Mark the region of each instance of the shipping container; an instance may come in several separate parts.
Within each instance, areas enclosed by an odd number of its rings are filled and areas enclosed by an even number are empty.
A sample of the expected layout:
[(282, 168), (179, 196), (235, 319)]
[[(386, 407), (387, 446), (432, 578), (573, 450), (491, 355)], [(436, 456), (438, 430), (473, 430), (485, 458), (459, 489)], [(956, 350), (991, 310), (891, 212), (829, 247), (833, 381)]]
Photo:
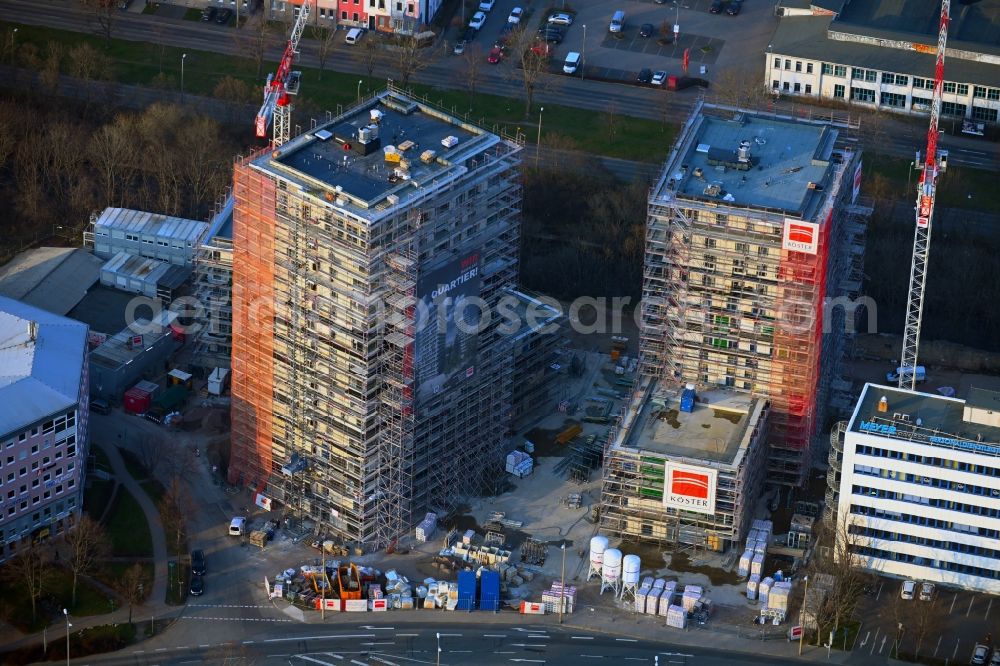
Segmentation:
[(139, 415), (147, 412), (152, 404), (152, 396), (146, 391), (138, 387), (134, 387), (125, 392), (123, 400), (123, 407), (126, 413)]
[(476, 587), (477, 579), (474, 571), (461, 571), (458, 573), (457, 588), (457, 601), (456, 610), (471, 611), (475, 608)]
[(480, 594), (479, 609), (486, 611), (499, 611), (500, 607), (500, 576), (498, 572), (493, 571), (483, 570), (481, 574), (480, 583)]

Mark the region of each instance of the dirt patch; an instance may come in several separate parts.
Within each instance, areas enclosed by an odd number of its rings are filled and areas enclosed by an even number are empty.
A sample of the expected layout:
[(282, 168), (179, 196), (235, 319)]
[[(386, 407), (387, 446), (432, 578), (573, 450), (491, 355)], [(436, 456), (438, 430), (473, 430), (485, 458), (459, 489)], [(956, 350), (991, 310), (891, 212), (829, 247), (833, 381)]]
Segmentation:
[(566, 417), (561, 427), (554, 429), (535, 428), (525, 433), (525, 438), (533, 443), (535, 447), (534, 454), (537, 457), (564, 457), (568, 452), (568, 448), (564, 445), (557, 444), (554, 439), (566, 429), (573, 425), (579, 425), (580, 422)]
[(678, 419), (679, 411), (676, 409), (670, 409), (665, 411), (661, 411), (658, 416), (658, 419), (664, 421), (673, 428), (676, 429), (680, 428), (680, 423)]
[(734, 572), (727, 571), (713, 567), (692, 565), (688, 554), (684, 552), (674, 553), (671, 559), (670, 566), (670, 570), (680, 573), (691, 573), (704, 575), (708, 578), (714, 586), (727, 585), (739, 585), (743, 580)]
[(735, 425), (738, 425), (743, 415), (737, 413), (721, 410), (713, 409), (713, 414), (714, 418), (726, 420)]

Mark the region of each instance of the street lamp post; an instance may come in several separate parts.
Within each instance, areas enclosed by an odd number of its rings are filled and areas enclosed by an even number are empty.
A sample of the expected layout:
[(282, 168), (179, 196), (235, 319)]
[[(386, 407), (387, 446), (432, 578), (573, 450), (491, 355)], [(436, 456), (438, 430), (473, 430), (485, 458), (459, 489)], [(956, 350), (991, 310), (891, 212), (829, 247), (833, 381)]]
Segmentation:
[(182, 103), (184, 99), (184, 77), (185, 69), (186, 53), (183, 53), (181, 60), (181, 91)]
[(16, 48), (16, 34), (19, 28), (15, 27), (11, 31), (11, 65), (17, 65)]
[(584, 80), (585, 78), (586, 56), (585, 58), (586, 46), (586, 40), (587, 28), (586, 24), (583, 24), (583, 41), (581, 57), (581, 79)]
[(362, 79), (359, 79), (357, 85), (357, 100), (360, 101), (360, 88), (363, 81)]
[(542, 114), (544, 110), (544, 107), (540, 107), (536, 146), (536, 156), (535, 163), (536, 171), (539, 167), (540, 147), (540, 142), (542, 127)]
[(440, 633), (436, 633), (437, 645), (436, 662), (436, 666), (440, 666), (441, 651), (440, 640)]
[(69, 666), (70, 662), (70, 629), (72, 626), (68, 618), (68, 610), (64, 608), (63, 611), (66, 623), (66, 660), (67, 666)]
[(565, 541), (561, 546), (562, 555), (561, 578), (560, 598), (559, 609), (559, 624), (563, 624), (563, 616), (564, 606), (566, 602), (565, 581), (565, 568), (566, 546)]
[(805, 607), (808, 589), (808, 576), (804, 577), (805, 586), (803, 596), (803, 604), (800, 613), (800, 636), (798, 653), (801, 657), (803, 650), (803, 642), (805, 630), (804, 624), (805, 612)]

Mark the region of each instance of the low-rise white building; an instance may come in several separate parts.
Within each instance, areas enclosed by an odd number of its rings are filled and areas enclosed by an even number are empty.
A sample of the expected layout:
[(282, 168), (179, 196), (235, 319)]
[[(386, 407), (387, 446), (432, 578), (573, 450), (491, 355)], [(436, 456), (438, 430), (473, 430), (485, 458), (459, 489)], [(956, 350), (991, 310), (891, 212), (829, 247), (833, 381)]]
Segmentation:
[(1000, 593), (1000, 393), (972, 388), (967, 401), (868, 384), (864, 389), (845, 434), (838, 511), (838, 539), (852, 551), (861, 565), (878, 573), (991, 593)]
[[(843, 2), (840, 10), (783, 15), (768, 47), (765, 64), (766, 81), (771, 90), (784, 94), (827, 99), (900, 113), (929, 114), (936, 57), (937, 25), (936, 19), (941, 4), (932, 0), (920, 0), (903, 7), (903, 0), (883, 0), (879, 2)], [(1000, 50), (995, 37), (1000, 31), (1000, 2), (965, 5), (953, 2), (945, 69), (942, 108), (943, 123), (968, 121), (967, 130), (976, 133), (978, 124), (997, 123), (1000, 106)], [(912, 5), (927, 5), (919, 12)]]

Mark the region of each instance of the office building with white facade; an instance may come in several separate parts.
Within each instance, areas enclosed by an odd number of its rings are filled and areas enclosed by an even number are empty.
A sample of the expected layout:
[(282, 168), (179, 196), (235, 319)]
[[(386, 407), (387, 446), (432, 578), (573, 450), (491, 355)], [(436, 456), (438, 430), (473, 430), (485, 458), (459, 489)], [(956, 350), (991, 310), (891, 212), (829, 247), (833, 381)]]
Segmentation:
[[(811, 7), (793, 11), (786, 7), (766, 52), (765, 73), (767, 86), (777, 93), (838, 101), (873, 109), (912, 114), (930, 114), (940, 3), (933, 0), (865, 2), (842, 0), (829, 10)], [(950, 121), (970, 133), (981, 133), (985, 124), (997, 122), (1000, 105), (1000, 47), (995, 36), (1000, 33), (1000, 0), (988, 0), (974, 4), (952, 3), (942, 102), (942, 128), (951, 129)]]
[(881, 574), (1000, 594), (1000, 393), (972, 388), (966, 401), (869, 384), (864, 389), (845, 434), (838, 511), (838, 537), (855, 554), (857, 564)]

